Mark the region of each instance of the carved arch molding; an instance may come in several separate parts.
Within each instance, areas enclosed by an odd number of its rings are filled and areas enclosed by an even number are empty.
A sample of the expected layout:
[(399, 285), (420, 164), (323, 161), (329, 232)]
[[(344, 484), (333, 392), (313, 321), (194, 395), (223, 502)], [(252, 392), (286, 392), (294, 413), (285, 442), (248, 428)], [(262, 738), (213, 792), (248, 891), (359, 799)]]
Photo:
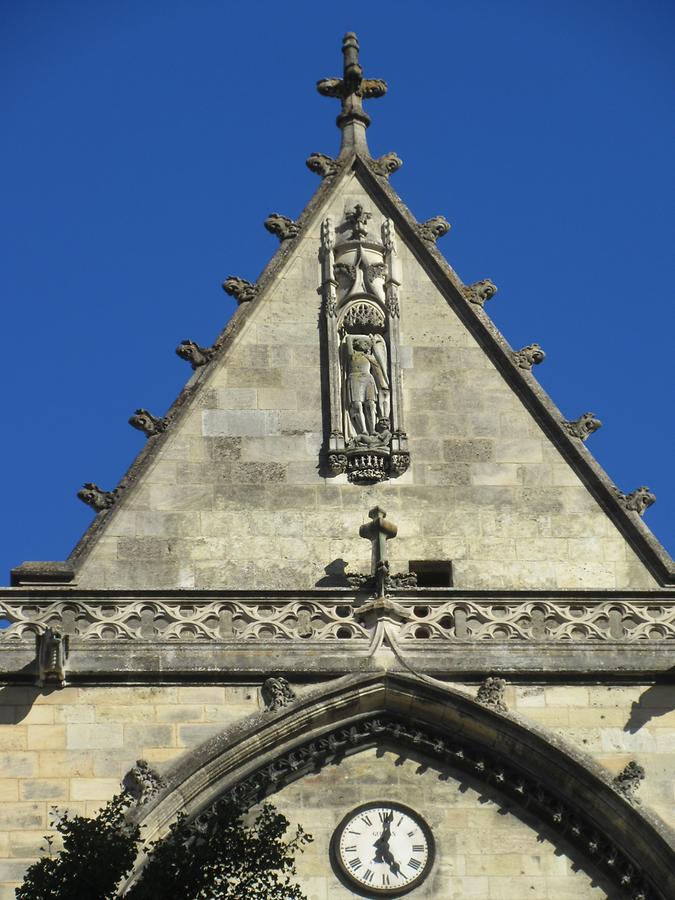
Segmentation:
[(294, 781), (354, 753), (373, 747), (410, 753), (483, 783), (521, 813), (525, 821), (538, 821), (576, 856), (587, 861), (589, 873), (600, 872), (616, 888), (612, 896), (641, 900), (668, 900), (675, 895), (675, 841), (664, 824), (617, 793), (605, 771), (585, 757), (577, 756), (561, 742), (512, 715), (485, 708), (466, 695), (415, 676), (382, 674), (366, 676), (347, 676), (305, 694), (290, 707), (249, 717), (247, 729), (238, 724), (190, 753), (168, 776), (162, 793), (135, 811), (134, 819), (144, 826), (146, 840), (161, 836), (179, 810), (193, 818), (196, 829), (207, 829), (211, 810), (221, 797), (233, 797), (249, 807)]

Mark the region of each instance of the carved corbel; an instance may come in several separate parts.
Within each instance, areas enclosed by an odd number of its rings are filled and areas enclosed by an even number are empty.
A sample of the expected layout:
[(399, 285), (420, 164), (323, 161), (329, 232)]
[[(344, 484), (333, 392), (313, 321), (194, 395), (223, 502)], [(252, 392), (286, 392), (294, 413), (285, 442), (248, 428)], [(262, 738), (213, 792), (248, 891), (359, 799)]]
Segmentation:
[(645, 780), (645, 771), (643, 767), (633, 760), (631, 760), (618, 775), (614, 778), (612, 782), (615, 789), (629, 799), (635, 800), (637, 791), (640, 786), (641, 781)]
[(593, 412), (586, 412), (576, 420), (562, 420), (563, 427), (568, 434), (585, 442), (591, 434), (602, 426), (601, 420), (597, 419)]
[(513, 352), (512, 357), (514, 363), (520, 368), (530, 370), (532, 366), (540, 364), (545, 358), (545, 353), (539, 344), (534, 343)]
[(645, 486), (640, 486), (630, 494), (626, 494), (615, 487), (615, 494), (617, 498), (626, 510), (635, 512), (642, 517), (647, 509), (657, 500), (655, 494), (651, 492), (649, 488)]
[(418, 234), (422, 240), (430, 243), (434, 243), (441, 237), (448, 233), (451, 227), (450, 223), (442, 216), (437, 216), (427, 220), (422, 223), (418, 223), (416, 227)]
[(373, 173), (381, 177), (388, 177), (403, 166), (403, 161), (399, 158), (395, 152), (390, 152), (376, 159), (372, 159), (368, 160), (368, 165)]
[(481, 705), (504, 712), (508, 711), (505, 701), (505, 691), (506, 683), (504, 679), (496, 677), (487, 677), (479, 686), (476, 696), (476, 699)]
[(239, 304), (250, 302), (257, 296), (258, 288), (256, 284), (236, 276), (229, 276), (222, 285), (224, 291), (235, 298)]
[(36, 656), (37, 674), (36, 683), (38, 687), (53, 685), (64, 687), (66, 683), (66, 665), (69, 649), (69, 638), (61, 633), (58, 629), (47, 627), (43, 633), (36, 635)]
[(338, 161), (324, 154), (314, 152), (310, 155), (306, 161), (307, 167), (313, 172), (324, 178), (334, 177), (340, 171), (341, 165)]
[(118, 496), (118, 489), (117, 488), (112, 491), (104, 491), (98, 487), (95, 483), (85, 483), (82, 488), (77, 492), (77, 496), (81, 501), (90, 506), (98, 512), (112, 508), (116, 501)]
[(497, 292), (497, 286), (489, 279), (484, 279), (469, 285), (462, 286), (462, 293), (467, 300), (472, 303), (483, 307), (486, 301), (492, 298)]
[(157, 771), (150, 767), (147, 761), (143, 759), (139, 759), (123, 778), (122, 786), (133, 799), (138, 807), (143, 805), (156, 796), (164, 785), (164, 782)]
[(161, 433), (165, 431), (168, 425), (168, 419), (165, 417), (156, 417), (147, 410), (142, 408), (138, 408), (128, 421), (131, 426), (143, 432), (148, 436), (153, 436)]
[(211, 347), (205, 348), (190, 340), (183, 340), (176, 348), (175, 352), (183, 360), (190, 362), (193, 370), (205, 365), (209, 362), (215, 353), (216, 347)]
[(278, 237), (280, 241), (283, 241), (295, 238), (298, 234), (300, 230), (299, 225), (293, 220), (287, 217), (277, 213), (272, 213), (267, 218), (264, 223), (265, 228), (271, 233)]
[(262, 688), (262, 695), (268, 710), (272, 712), (287, 706), (294, 702), (297, 698), (295, 693), (285, 678), (281, 677), (269, 677), (264, 682)]

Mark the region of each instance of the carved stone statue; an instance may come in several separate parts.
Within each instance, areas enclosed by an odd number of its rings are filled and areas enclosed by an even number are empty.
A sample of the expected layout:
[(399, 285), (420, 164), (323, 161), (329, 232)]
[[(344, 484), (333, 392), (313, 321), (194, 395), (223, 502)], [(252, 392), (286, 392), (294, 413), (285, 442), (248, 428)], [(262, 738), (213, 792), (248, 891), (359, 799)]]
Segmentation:
[(147, 410), (143, 408), (138, 408), (129, 420), (129, 424), (149, 436), (153, 436), (161, 433), (165, 431), (169, 422), (166, 417), (156, 417)]
[(338, 475), (345, 472), (351, 483), (368, 484), (401, 475), (409, 466), (409, 454), (404, 422), (400, 374), (399, 289), (401, 276), (393, 223), (386, 219), (380, 226), (381, 240), (372, 226), (373, 213), (357, 204), (345, 212), (343, 223), (336, 229), (329, 218), (322, 223), (320, 260), (322, 265), (324, 302), (329, 371), (330, 435), (326, 456), (329, 473)]
[(66, 681), (66, 661), (68, 654), (68, 637), (63, 635), (58, 629), (47, 627), (43, 633), (36, 635), (36, 651), (37, 673), (36, 683), (40, 687), (47, 685), (57, 685), (64, 688)]
[(264, 223), (265, 228), (271, 233), (278, 237), (280, 241), (289, 240), (297, 236), (299, 232), (299, 225), (293, 220), (287, 217), (277, 213), (271, 213), (267, 218)]
[(207, 364), (211, 359), (216, 351), (216, 347), (203, 347), (196, 343), (190, 340), (183, 340), (176, 349), (176, 354), (182, 359), (189, 362), (194, 370)]
[(162, 777), (143, 759), (139, 759), (124, 777), (122, 785), (135, 801), (137, 805), (144, 805), (160, 791), (164, 784)]
[(568, 434), (585, 442), (591, 434), (602, 426), (602, 422), (596, 418), (594, 413), (590, 412), (586, 412), (580, 416), (577, 420), (564, 420), (562, 423), (563, 427)]
[(94, 483), (85, 483), (82, 488), (77, 493), (78, 498), (98, 512), (112, 508), (116, 501), (118, 493), (117, 488), (112, 491), (104, 491)]
[(270, 677), (265, 680), (262, 688), (263, 698), (267, 705), (268, 711), (275, 711), (284, 707), (294, 702), (297, 698), (293, 690), (286, 679), (282, 677)]
[(238, 304), (250, 302), (257, 296), (258, 290), (257, 285), (237, 276), (229, 276), (222, 285), (224, 291), (235, 298)]
[(344, 340), (344, 351), (346, 382), (346, 406), (354, 433), (357, 438), (364, 435), (378, 436), (377, 425), (383, 420), (387, 425), (390, 413), (390, 391), (387, 370), (387, 355), (386, 344), (382, 335), (356, 335), (346, 334)]

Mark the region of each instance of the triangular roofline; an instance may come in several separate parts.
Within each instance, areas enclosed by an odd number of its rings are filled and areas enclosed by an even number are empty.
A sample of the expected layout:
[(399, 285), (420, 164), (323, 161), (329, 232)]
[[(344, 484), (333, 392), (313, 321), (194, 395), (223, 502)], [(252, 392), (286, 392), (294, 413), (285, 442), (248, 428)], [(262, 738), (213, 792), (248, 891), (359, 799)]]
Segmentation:
[[(216, 352), (209, 364), (196, 370), (166, 414), (172, 424), (180, 421), (201, 384), (215, 369), (216, 362), (225, 359), (237, 336), (245, 326), (258, 303), (264, 302), (264, 295), (324, 205), (338, 189), (346, 174), (353, 171), (387, 216), (393, 220), (398, 232), (411, 249), (429, 277), (567, 462), (608, 516), (653, 577), (662, 586), (675, 585), (675, 562), (635, 511), (627, 510), (619, 500), (615, 484), (581, 441), (570, 436), (563, 427), (564, 416), (530, 371), (517, 366), (513, 359), (513, 349), (480, 305), (469, 302), (462, 292), (464, 284), (433, 243), (422, 239), (418, 230), (418, 222), (389, 184), (388, 178), (377, 171), (377, 162), (353, 152), (343, 160), (336, 161), (337, 173), (324, 179), (298, 219), (298, 236), (282, 242), (257, 281), (257, 295), (254, 301), (241, 304), (215, 341)], [(65, 569), (76, 571), (88, 556), (96, 541), (116, 513), (117, 504), (110, 509), (99, 512), (69, 556)], [(132, 488), (156, 457), (171, 429), (150, 437), (118, 484), (120, 490), (126, 491)], [(23, 565), (13, 570), (12, 584), (20, 583)], [(63, 581), (62, 564), (56, 564), (54, 580)], [(45, 582), (49, 580), (48, 564), (41, 564)]]
[(544, 729), (504, 709), (492, 708), (463, 693), (429, 677), (381, 670), (338, 678), (305, 692), (282, 708), (253, 714), (183, 755), (167, 774), (162, 789), (151, 801), (132, 810), (131, 819), (142, 826), (145, 843), (162, 837), (179, 812), (191, 817), (202, 814), (219, 798), (232, 795), (248, 807), (300, 777), (357, 751), (377, 746), (422, 757), (488, 784), (527, 816), (544, 822), (568, 848), (617, 883), (630, 871), (633, 883), (621, 886), (633, 896), (641, 879), (650, 885), (645, 896), (664, 898), (675, 895), (675, 834), (659, 818), (637, 806), (617, 789), (607, 770)]

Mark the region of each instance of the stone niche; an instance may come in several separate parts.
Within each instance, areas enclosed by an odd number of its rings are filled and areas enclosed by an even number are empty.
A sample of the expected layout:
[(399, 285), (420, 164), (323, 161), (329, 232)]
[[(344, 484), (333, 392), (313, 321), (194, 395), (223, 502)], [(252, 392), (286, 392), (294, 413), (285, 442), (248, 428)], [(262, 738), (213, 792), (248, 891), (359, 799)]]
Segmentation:
[(381, 230), (381, 240), (369, 233), (370, 213), (358, 204), (345, 213), (344, 221), (336, 228), (329, 217), (322, 222), (321, 241), (322, 284), (329, 368), (330, 438), (327, 453), (330, 471), (336, 475), (346, 473), (349, 481), (356, 484), (370, 484), (400, 475), (408, 468), (410, 460), (403, 420), (399, 355), (399, 289), (401, 281), (393, 221), (385, 218)]

